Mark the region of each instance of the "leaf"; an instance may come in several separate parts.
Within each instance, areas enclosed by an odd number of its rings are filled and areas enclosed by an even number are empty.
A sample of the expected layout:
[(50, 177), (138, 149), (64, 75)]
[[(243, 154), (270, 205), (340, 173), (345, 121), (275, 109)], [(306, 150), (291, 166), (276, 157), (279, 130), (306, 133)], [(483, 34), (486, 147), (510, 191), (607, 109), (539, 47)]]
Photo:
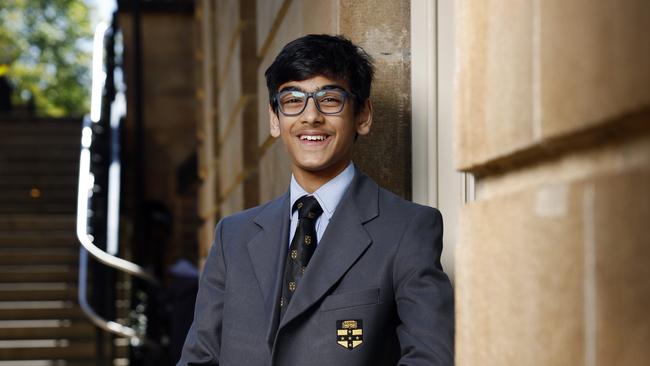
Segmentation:
[(27, 103), (30, 98), (34, 98), (38, 114), (48, 116), (77, 116), (87, 113), (89, 108), (90, 72), (90, 57), (88, 45), (92, 42), (92, 31), (90, 26), (88, 6), (81, 0), (0, 0), (0, 76), (4, 72), (11, 81), (15, 89), (13, 99), (21, 103)]

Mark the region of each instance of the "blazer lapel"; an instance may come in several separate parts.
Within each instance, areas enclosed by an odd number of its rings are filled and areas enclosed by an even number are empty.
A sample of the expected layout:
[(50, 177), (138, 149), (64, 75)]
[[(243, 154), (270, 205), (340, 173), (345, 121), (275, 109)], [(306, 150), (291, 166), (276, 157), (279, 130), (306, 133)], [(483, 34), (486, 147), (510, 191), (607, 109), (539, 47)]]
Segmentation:
[(252, 220), (262, 229), (247, 244), (249, 254), (264, 301), (268, 319), (270, 319), (266, 332), (267, 339), (270, 347), (274, 339), (278, 321), (279, 307), (279, 301), (281, 286), (284, 263), (284, 258), (287, 254), (289, 223), (289, 193), (287, 193), (271, 203)]
[(378, 197), (378, 186), (368, 177), (358, 172), (336, 210), (297, 288), (279, 325), (279, 330), (285, 325), (323, 297), (332, 286), (339, 280), (364, 252), (371, 243), (371, 238), (362, 225), (378, 215), (377, 203)]

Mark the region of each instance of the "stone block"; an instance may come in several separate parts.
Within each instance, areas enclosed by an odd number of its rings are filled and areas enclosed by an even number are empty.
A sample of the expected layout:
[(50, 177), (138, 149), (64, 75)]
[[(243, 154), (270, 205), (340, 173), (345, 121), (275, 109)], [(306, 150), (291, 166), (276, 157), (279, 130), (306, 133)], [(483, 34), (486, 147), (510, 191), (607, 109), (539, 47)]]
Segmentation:
[(642, 0), (630, 0), (622, 3), (614, 0), (553, 1), (524, 2), (514, 1), (495, 2), (481, 1), (465, 1), (459, 3), (457, 30), (458, 60), (456, 102), (456, 118), (458, 126), (456, 140), (457, 166), (464, 169), (487, 164), (492, 160), (511, 155), (536, 145), (542, 145), (548, 139), (581, 131), (586, 128), (619, 121), (625, 115), (639, 111), (650, 106), (650, 67), (650, 45), (646, 36), (650, 22), (650, 3)]
[(233, 44), (232, 40), (235, 36), (239, 26), (239, 8), (238, 1), (217, 1), (216, 6), (215, 15), (217, 24), (216, 25), (215, 45), (217, 56), (217, 70), (219, 77), (225, 68), (225, 65), (228, 63), (227, 59), (235, 57), (238, 55), (231, 48)]
[(235, 188), (222, 202), (220, 206), (220, 217), (225, 217), (239, 212), (244, 209), (244, 201), (243, 184), (239, 183)]
[(202, 223), (198, 229), (198, 240), (200, 244), (198, 250), (199, 266), (201, 271), (203, 270), (203, 266), (208, 255), (214, 238), (215, 226), (214, 220), (207, 220)]
[[(261, 57), (258, 73), (258, 94), (259, 126), (258, 141), (261, 145), (269, 135), (268, 125), (269, 117), (267, 112), (268, 100), (268, 93), (265, 80), (264, 73), (285, 44), (303, 35), (314, 33), (318, 34), (325, 33), (331, 34), (336, 33), (338, 7), (336, 2), (311, 0), (301, 1), (291, 1), (285, 15), (276, 32), (271, 34), (271, 26), (282, 7), (283, 1), (275, 0), (273, 1), (258, 1), (257, 31), (258, 53), (264, 51)], [(265, 50), (260, 49), (268, 42)], [(303, 19), (310, 19), (305, 23)], [(317, 18), (313, 14), (318, 14)]]
[(597, 178), (594, 183), (593, 204), (594, 210), (592, 230), (593, 246), (595, 250), (595, 323), (592, 328), (596, 331), (593, 349), (599, 365), (645, 365), (650, 359), (650, 318), (647, 313), (650, 306), (650, 249), (647, 237), (648, 223), (650, 219), (650, 199), (648, 195), (650, 184), (650, 169), (632, 171), (620, 176)]
[(285, 193), (289, 187), (291, 175), (291, 159), (281, 141), (276, 141), (260, 159), (260, 201), (265, 202), (275, 198)]
[[(309, 20), (303, 23), (303, 34), (334, 34), (337, 32), (337, 28), (341, 14), (338, 3), (334, 1), (310, 0), (305, 0), (300, 2), (302, 6), (302, 18)], [(285, 21), (292, 21), (294, 20), (289, 18)]]
[(261, 60), (257, 75), (258, 84), (257, 99), (256, 101), (259, 113), (258, 114), (258, 145), (263, 144), (266, 139), (270, 136), (269, 123), (269, 116), (268, 109), (269, 101), (268, 90), (266, 86), (266, 81), (264, 73), (272, 62), (276, 55), (276, 51), (271, 51)]
[(614, 0), (580, 0), (570, 1), (552, 0), (540, 2), (540, 49), (541, 105), (542, 137), (555, 136), (613, 120), (624, 115), (650, 106), (650, 43), (648, 36), (650, 29), (650, 2), (643, 0), (618, 1)]
[(375, 60), (376, 72), (371, 95), (374, 107), (373, 124), (370, 134), (360, 138), (356, 145), (354, 160), (364, 171), (377, 180), (379, 184), (405, 198), (411, 198), (411, 141), (410, 34), (410, 2), (399, 2), (359, 0), (351, 1), (339, 1), (339, 21), (338, 32), (346, 36), (366, 50)]
[[(265, 52), (263, 48), (270, 39), (275, 44), (266, 51), (271, 53), (274, 58), (276, 53), (271, 50), (280, 48), (287, 42), (300, 36), (313, 33), (335, 33), (338, 22), (338, 9), (337, 2), (333, 1), (311, 0), (295, 1), (279, 0), (263, 1), (257, 0), (257, 36), (258, 54)], [(276, 21), (282, 22), (274, 35), (273, 26)], [(277, 44), (276, 39), (282, 41)], [(286, 5), (289, 8), (283, 9)]]
[(472, 203), (461, 210), (460, 223), (460, 236), (456, 252), (457, 339), (457, 365), (573, 365), (584, 364), (582, 349), (584, 340), (582, 311), (583, 307), (583, 262), (581, 189), (564, 184), (510, 194), (489, 201)]
[(241, 75), (241, 64), (238, 57), (240, 50), (240, 44), (237, 42), (234, 49), (235, 55), (229, 63), (227, 71), (223, 72), (220, 76), (219, 84), (220, 88), (218, 91), (218, 103), (217, 108), (219, 124), (219, 134), (220, 138), (228, 127), (229, 120), (237, 105), (238, 101), (242, 94), (240, 73)]
[(285, 0), (257, 0), (256, 5), (256, 18), (257, 40), (258, 54), (260, 49), (265, 42), (269, 34), (281, 8)]
[[(493, 195), (464, 207), (460, 217), (460, 236), (456, 254), (457, 324), (457, 365), (538, 365), (611, 364), (642, 365), (649, 359), (650, 321), (646, 314), (650, 304), (650, 269), (647, 265), (650, 251), (645, 238), (650, 206), (647, 194), (650, 183), (650, 165), (645, 164), (626, 170), (610, 171), (583, 176), (576, 180), (562, 180), (523, 187), (519, 190)], [(558, 162), (555, 168), (559, 171), (568, 167)]]
[(260, 19), (259, 12), (260, 9), (258, 1), (258, 16), (257, 20), (258, 32), (258, 47), (262, 47), (269, 37), (270, 41), (265, 52), (261, 55), (260, 64), (258, 71), (258, 94), (257, 103), (259, 112), (258, 115), (258, 145), (260, 145), (269, 137), (269, 116), (267, 111), (268, 107), (268, 91), (264, 74), (283, 46), (300, 35), (300, 28), (302, 25), (299, 15), (299, 2), (292, 2), (288, 10), (286, 19), (291, 19), (291, 17), (299, 17), (294, 21), (286, 21), (280, 24), (277, 32), (273, 34), (267, 34), (270, 30), (270, 24), (267, 28), (266, 33), (260, 34), (259, 32), (265, 20)]
[(226, 191), (232, 188), (236, 181), (239, 174), (241, 174), (244, 168), (242, 153), (242, 141), (243, 143), (241, 114), (236, 119), (236, 121), (231, 128), (228, 139), (221, 140), (222, 145), (219, 148), (219, 164), (218, 171), (220, 197), (227, 193)]
[(456, 81), (457, 85), (454, 108), (457, 127), (456, 136), (456, 154), (457, 165), (464, 167), (479, 164), (490, 158), (508, 153), (530, 144), (533, 140), (532, 110), (533, 87), (532, 83), (533, 31), (532, 19), (534, 10), (531, 2), (509, 0), (500, 2), (477, 1), (464, 1), (458, 3), (457, 36), (457, 62)]

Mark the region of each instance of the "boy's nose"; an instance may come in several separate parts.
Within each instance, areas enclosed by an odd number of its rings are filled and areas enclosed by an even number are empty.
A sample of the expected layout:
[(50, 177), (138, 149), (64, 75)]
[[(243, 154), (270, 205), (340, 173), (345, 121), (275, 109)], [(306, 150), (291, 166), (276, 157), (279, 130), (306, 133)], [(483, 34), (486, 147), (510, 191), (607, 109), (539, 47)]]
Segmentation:
[(310, 122), (308, 123), (317, 122), (321, 122), (323, 117), (322, 115), (316, 106), (316, 102), (315, 102), (314, 98), (309, 98), (306, 105), (302, 115), (304, 122)]

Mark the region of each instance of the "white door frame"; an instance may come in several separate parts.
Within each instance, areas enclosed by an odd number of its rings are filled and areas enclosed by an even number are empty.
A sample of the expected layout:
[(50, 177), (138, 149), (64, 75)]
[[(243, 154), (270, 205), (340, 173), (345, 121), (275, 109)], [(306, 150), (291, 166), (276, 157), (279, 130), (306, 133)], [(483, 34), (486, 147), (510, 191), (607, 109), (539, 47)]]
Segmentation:
[(458, 230), (458, 220), (460, 207), (474, 198), (474, 184), (471, 175), (457, 172), (454, 167), (454, 135), (453, 112), (455, 69), (455, 43), (454, 32), (455, 22), (454, 5), (452, 1), (423, 0), (411, 0), (411, 63), (412, 127), (412, 182), (413, 201), (438, 208), (442, 212), (445, 224), (442, 260), (443, 267), (453, 280), (454, 276), (454, 255)]

